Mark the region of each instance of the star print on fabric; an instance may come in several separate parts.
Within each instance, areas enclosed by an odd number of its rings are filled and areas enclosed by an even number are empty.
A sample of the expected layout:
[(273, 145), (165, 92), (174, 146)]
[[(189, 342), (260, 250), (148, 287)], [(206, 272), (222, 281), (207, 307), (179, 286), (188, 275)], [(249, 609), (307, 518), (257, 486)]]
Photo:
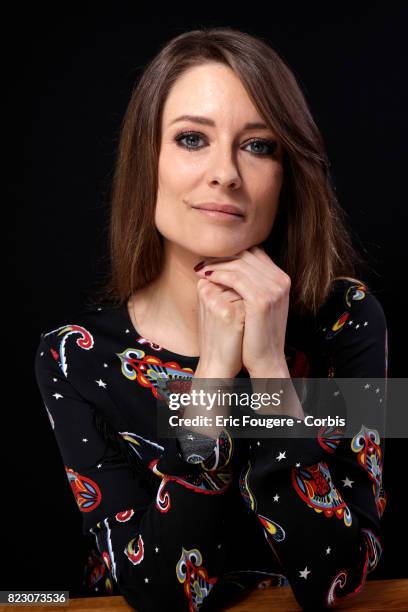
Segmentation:
[(308, 574), (311, 573), (311, 570), (308, 570), (307, 565), (304, 570), (300, 571), (299, 572), (301, 577), (305, 579), (309, 578), (308, 577)]
[[(149, 601), (155, 581), (151, 576), (161, 575), (170, 589), (174, 609), (198, 610), (217, 580), (213, 558), (224, 557), (226, 540), (216, 541), (227, 529), (231, 515), (220, 521), (220, 529), (214, 529), (210, 511), (219, 505), (230, 481), (247, 507), (242, 513), (243, 528), (257, 525), (260, 538), (251, 537), (245, 550), (236, 550), (239, 585), (252, 587), (254, 583), (289, 584), (287, 577), (293, 575), (301, 608), (315, 610), (315, 601), (334, 603), (353, 585), (354, 591), (364, 584), (365, 572), (375, 567), (382, 553), (377, 507), (382, 504), (382, 456), (373, 453), (375, 438), (356, 434), (355, 452), (351, 458), (349, 445), (340, 446), (338, 454), (331, 453), (327, 467), (334, 465), (339, 490), (334, 494), (328, 472), (312, 472), (311, 465), (323, 464), (329, 449), (318, 442), (338, 437), (335, 428), (324, 428), (317, 437), (310, 458), (306, 440), (285, 451), (276, 451), (284, 439), (270, 446), (263, 438), (242, 440), (242, 466), (235, 463), (240, 446), (233, 450), (220, 445), (220, 450), (230, 463), (220, 468), (217, 456), (192, 470), (184, 470), (175, 444), (165, 444), (156, 427), (156, 416), (168, 381), (170, 391), (187, 391), (195, 371), (190, 360), (178, 362), (180, 356), (165, 350), (162, 360), (157, 353), (162, 348), (136, 334), (125, 303), (121, 308), (97, 308), (97, 303), (91, 314), (80, 314), (80, 325), (62, 325), (44, 335), (37, 362), (37, 373), (41, 391), (50, 410), (48, 416), (57, 436), (66, 465), (83, 466), (95, 479), (68, 468), (69, 480), (84, 522), (84, 531), (95, 536), (95, 566), (87, 566), (88, 588), (94, 595), (111, 594), (124, 580), (136, 585), (138, 579), (141, 598)], [(387, 336), (381, 310), (372, 295), (361, 301), (362, 290), (356, 284), (344, 299), (350, 283), (343, 281), (317, 318), (293, 325), (293, 348), (285, 359), (292, 375), (306, 378), (315, 372), (328, 377), (357, 377), (358, 402), (365, 402), (380, 410), (387, 399), (378, 379), (365, 387), (367, 382), (386, 373)], [(120, 435), (125, 443), (119, 446), (137, 456), (147, 469), (146, 487), (136, 487), (127, 461), (115, 461), (115, 470), (102, 452), (100, 432), (107, 441)], [(357, 520), (359, 511), (366, 518), (365, 541), (361, 540), (361, 554), (355, 554), (355, 540), (343, 536), (348, 529), (333, 524), (347, 500), (346, 487), (353, 488), (350, 515)], [(275, 542), (283, 542), (286, 551), (278, 574), (261, 564), (259, 571), (246, 561), (257, 555), (258, 539), (265, 539), (273, 560)], [(149, 503), (155, 503), (155, 518), (163, 529), (174, 519), (174, 526), (157, 546), (157, 531), (149, 520), (143, 522), (143, 541), (138, 529)], [(191, 530), (192, 539), (175, 569), (175, 549), (184, 544), (186, 529)], [(297, 502), (294, 513), (290, 511), (296, 483), (310, 504)], [(328, 399), (339, 404), (344, 393), (335, 385), (328, 391)], [(185, 431), (184, 438), (193, 444), (197, 437), (194, 431)], [(314, 567), (298, 570), (306, 557)], [(230, 479), (239, 466), (239, 483)], [(80, 331), (81, 337), (73, 336), (65, 343), (66, 335)], [(106, 381), (92, 378), (105, 371)], [(302, 528), (302, 544), (297, 537), (299, 524)], [(58, 408), (54, 404), (63, 397), (64, 401)], [(134, 382), (133, 389), (121, 382)], [(90, 433), (79, 438), (81, 429)], [(272, 491), (278, 485), (282, 495)], [(314, 557), (305, 551), (318, 551)], [(176, 526), (178, 513), (183, 519)], [(124, 538), (116, 536), (121, 528)], [(56, 414), (55, 428), (51, 412)], [(295, 417), (294, 424), (304, 422)], [(347, 470), (356, 480), (343, 473)], [(280, 395), (287, 390), (279, 387)], [(277, 466), (284, 459), (288, 463)], [(146, 409), (135, 410), (135, 405)]]

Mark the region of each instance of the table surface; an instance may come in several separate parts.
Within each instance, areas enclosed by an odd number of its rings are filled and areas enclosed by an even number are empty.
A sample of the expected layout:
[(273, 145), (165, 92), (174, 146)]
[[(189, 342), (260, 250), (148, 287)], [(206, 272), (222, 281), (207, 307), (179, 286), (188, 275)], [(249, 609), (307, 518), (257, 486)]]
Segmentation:
[[(367, 581), (364, 587), (356, 596), (336, 607), (335, 610), (351, 610), (355, 612), (380, 612), (389, 611), (408, 612), (408, 579), (392, 579), (390, 580), (376, 580)], [(264, 589), (254, 589), (239, 603), (224, 608), (225, 612), (276, 612), (302, 612), (295, 599), (290, 587), (271, 587)], [(71, 599), (68, 606), (18, 606), (23, 610), (30, 610), (38, 612), (42, 609), (48, 612), (60, 612), (64, 610), (74, 610), (78, 612), (93, 610), (108, 610), (112, 612), (133, 610), (120, 595), (111, 597), (98, 597)], [(0, 606), (0, 611), (10, 612), (11, 606)]]

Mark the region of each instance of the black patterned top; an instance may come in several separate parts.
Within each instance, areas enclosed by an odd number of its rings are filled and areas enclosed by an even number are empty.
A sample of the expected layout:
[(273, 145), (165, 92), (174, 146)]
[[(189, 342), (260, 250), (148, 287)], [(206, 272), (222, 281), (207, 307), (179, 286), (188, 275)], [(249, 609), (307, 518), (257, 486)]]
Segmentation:
[[(211, 449), (193, 462), (178, 438), (157, 437), (157, 411), (162, 409), (158, 381), (192, 379), (199, 358), (177, 354), (144, 338), (135, 330), (126, 305), (114, 308), (103, 304), (82, 311), (42, 333), (35, 359), (36, 378), (75, 501), (83, 518), (83, 534), (91, 534), (96, 544), (87, 558), (86, 579), (94, 592), (119, 593), (139, 611), (219, 609), (250, 588), (269, 585), (290, 586), (302, 609), (319, 610), (362, 590), (367, 574), (377, 567), (383, 548), (381, 521), (387, 498), (382, 484), (384, 441), (371, 423), (361, 423), (352, 439), (343, 438), (335, 428), (318, 428), (315, 438), (233, 438), (224, 429)], [(381, 303), (365, 285), (339, 278), (317, 317), (288, 319), (285, 353), (291, 377), (387, 378), (387, 326)], [(376, 389), (362, 384), (360, 402), (385, 402), (386, 387), (380, 384)]]

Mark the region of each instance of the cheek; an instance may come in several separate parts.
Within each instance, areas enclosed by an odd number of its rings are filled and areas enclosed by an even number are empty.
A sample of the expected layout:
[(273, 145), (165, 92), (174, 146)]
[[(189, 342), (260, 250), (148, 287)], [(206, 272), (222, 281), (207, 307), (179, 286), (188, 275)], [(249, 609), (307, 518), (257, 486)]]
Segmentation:
[(272, 194), (274, 198), (278, 198), (282, 187), (284, 176), (283, 168), (280, 163), (276, 163), (273, 167), (270, 175), (267, 187), (268, 191)]
[(171, 157), (165, 146), (161, 152), (158, 165), (158, 199), (171, 197), (171, 196), (177, 189), (179, 173), (178, 165), (176, 160), (171, 161)]
[(259, 194), (257, 200), (259, 203), (257, 218), (264, 223), (268, 225), (274, 221), (279, 205), (280, 190), (280, 186), (275, 184), (268, 189)]
[(279, 200), (282, 182), (280, 174), (273, 176), (273, 181), (269, 180), (263, 184), (258, 182), (256, 193), (253, 200), (257, 202), (256, 210), (253, 217), (253, 228), (257, 238), (263, 239), (269, 234), (273, 227), (279, 206)]
[(281, 166), (277, 165), (274, 169), (268, 183), (263, 186), (262, 194), (261, 192), (260, 197), (260, 201), (269, 202), (268, 210), (275, 211), (278, 206), (280, 196), (283, 182), (283, 170)]
[(187, 187), (195, 178), (200, 172), (198, 164), (187, 154), (179, 152), (170, 147), (163, 149), (159, 161), (158, 169), (159, 175), (158, 174), (159, 184), (164, 192), (173, 193), (177, 194)]
[(174, 206), (173, 208), (170, 203), (161, 197), (159, 197), (156, 204), (155, 213), (155, 224), (157, 228), (161, 233), (165, 234), (169, 230), (173, 227), (175, 220)]

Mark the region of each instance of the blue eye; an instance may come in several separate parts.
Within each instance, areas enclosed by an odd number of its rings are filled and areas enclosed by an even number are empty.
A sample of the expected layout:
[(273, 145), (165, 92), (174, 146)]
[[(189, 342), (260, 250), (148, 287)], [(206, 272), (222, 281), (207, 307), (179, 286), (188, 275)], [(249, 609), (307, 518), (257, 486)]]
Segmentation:
[(275, 153), (277, 149), (277, 143), (276, 141), (272, 141), (260, 139), (255, 139), (248, 143), (248, 145), (259, 144), (263, 147), (269, 147), (269, 150), (265, 153), (260, 153), (260, 155), (271, 155)]
[[(258, 156), (270, 156), (274, 155), (277, 151), (277, 146), (278, 146), (276, 141), (261, 139), (257, 138), (249, 142), (246, 146), (253, 145), (262, 145), (260, 146), (268, 149), (265, 153), (265, 151), (258, 153), (256, 151), (252, 150), (253, 153)], [(198, 150), (203, 147), (191, 146), (191, 144), (183, 143), (184, 139), (192, 139), (194, 142), (194, 138), (202, 139), (202, 136), (197, 132), (184, 132), (177, 135), (175, 139), (178, 145), (190, 151)]]
[[(178, 144), (183, 142), (186, 139), (193, 139), (199, 137), (200, 137), (198, 133), (192, 132), (186, 132), (178, 135), (175, 139)], [(181, 144), (180, 146), (189, 150), (193, 150), (197, 149), (197, 147), (189, 145), (190, 144)]]

